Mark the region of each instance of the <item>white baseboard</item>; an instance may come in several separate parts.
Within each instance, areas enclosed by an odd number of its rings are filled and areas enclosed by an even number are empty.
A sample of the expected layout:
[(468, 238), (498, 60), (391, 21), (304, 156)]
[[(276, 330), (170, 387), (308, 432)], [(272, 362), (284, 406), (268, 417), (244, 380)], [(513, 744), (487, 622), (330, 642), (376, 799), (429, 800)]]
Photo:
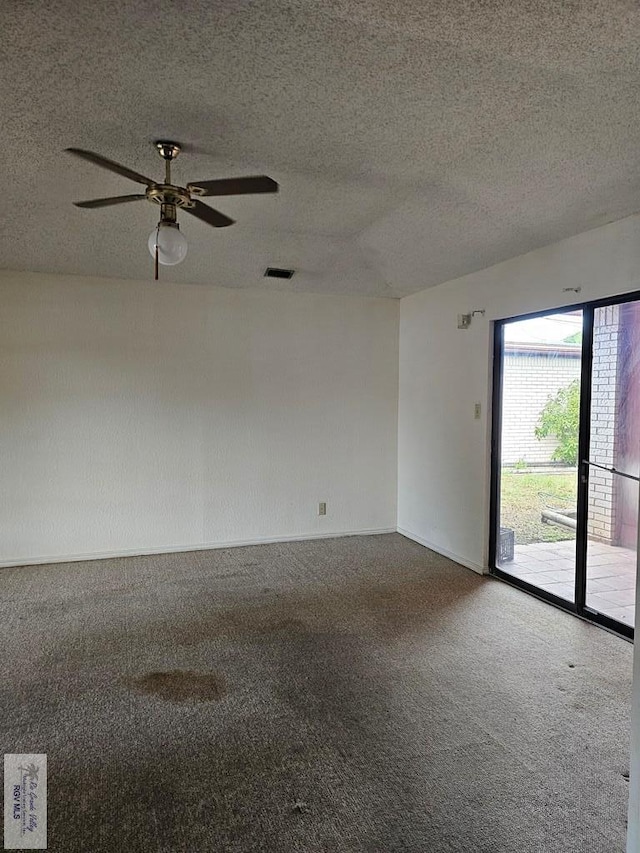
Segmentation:
[(485, 574), (486, 570), (481, 566), (446, 550), (405, 529), (398, 527), (397, 532), (402, 535), (447, 558), (479, 574)]
[(205, 550), (213, 550), (258, 545), (341, 537), (388, 534), (397, 532), (396, 527), (388, 528), (353, 530), (338, 532), (301, 534), (288, 536), (259, 538), (242, 540), (173, 546), (167, 546), (154, 549), (144, 548), (84, 553), (80, 554), (48, 555), (29, 558), (20, 558), (0, 560), (0, 568), (56, 563), (98, 560), (132, 556), (144, 556), (157, 554), (176, 553)]

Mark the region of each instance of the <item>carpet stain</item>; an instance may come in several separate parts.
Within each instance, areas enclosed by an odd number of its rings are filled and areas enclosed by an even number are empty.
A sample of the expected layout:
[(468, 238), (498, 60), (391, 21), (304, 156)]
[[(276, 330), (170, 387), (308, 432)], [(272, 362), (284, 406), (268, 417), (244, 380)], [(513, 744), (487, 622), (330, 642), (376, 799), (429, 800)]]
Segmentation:
[(203, 674), (190, 671), (174, 670), (166, 672), (154, 672), (141, 676), (125, 679), (125, 684), (137, 692), (147, 695), (153, 695), (168, 701), (178, 702), (193, 701), (217, 701), (223, 698), (227, 692), (226, 684), (223, 678), (216, 674)]
[(306, 632), (307, 628), (304, 622), (301, 620), (293, 618), (287, 618), (279, 619), (275, 618), (272, 620), (267, 620), (261, 625), (261, 629), (266, 632), (288, 631), (293, 633)]
[[(288, 591), (281, 595), (268, 586), (254, 599), (249, 598), (232, 606), (216, 608), (204, 618), (157, 623), (152, 631), (153, 635), (184, 647), (199, 645), (220, 637), (258, 636), (262, 634), (279, 633), (303, 634), (308, 633), (358, 633), (393, 639), (407, 632), (418, 631), (440, 619), (448, 607), (457, 606), (478, 588), (479, 581), (475, 578), (456, 578), (447, 597), (434, 596), (430, 579), (406, 581), (397, 585), (356, 582), (337, 589), (325, 590), (302, 595)], [(203, 592), (199, 596), (200, 601), (210, 598), (221, 604), (226, 600), (218, 593)], [(149, 632), (145, 631), (145, 642)]]

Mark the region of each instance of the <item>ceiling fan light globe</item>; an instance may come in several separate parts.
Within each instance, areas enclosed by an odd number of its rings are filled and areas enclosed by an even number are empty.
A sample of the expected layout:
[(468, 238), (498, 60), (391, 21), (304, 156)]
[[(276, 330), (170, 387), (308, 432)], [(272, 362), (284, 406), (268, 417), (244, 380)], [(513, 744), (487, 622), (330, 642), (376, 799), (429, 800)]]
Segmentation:
[(187, 253), (188, 244), (186, 239), (179, 229), (177, 224), (161, 223), (151, 233), (148, 241), (148, 245), (151, 256), (155, 259), (156, 249), (156, 243), (158, 248), (158, 260), (160, 264), (167, 265), (175, 265), (183, 261)]

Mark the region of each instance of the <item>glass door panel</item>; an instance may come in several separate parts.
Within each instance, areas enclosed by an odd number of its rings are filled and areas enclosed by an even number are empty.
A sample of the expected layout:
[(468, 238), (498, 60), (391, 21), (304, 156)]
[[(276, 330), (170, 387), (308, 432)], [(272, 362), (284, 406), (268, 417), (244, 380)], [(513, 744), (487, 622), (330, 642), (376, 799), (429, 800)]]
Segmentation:
[(496, 542), (496, 567), (510, 576), (569, 602), (575, 599), (578, 451), (583, 311), (572, 310), (519, 321), (506, 322), (503, 326), (500, 461)]
[[(638, 508), (638, 483), (634, 478), (640, 474), (640, 302), (636, 301), (594, 309), (593, 358), (591, 396), (589, 468), (588, 475), (587, 530), (586, 606), (631, 627), (635, 624), (635, 596)], [(606, 469), (614, 469), (630, 476), (623, 476)]]

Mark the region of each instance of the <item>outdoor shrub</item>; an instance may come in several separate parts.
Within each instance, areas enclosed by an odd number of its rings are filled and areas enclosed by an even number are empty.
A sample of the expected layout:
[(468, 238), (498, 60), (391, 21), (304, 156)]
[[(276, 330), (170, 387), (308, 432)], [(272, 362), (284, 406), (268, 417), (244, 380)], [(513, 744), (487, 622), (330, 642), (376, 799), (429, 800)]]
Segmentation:
[(535, 428), (535, 435), (539, 440), (552, 435), (558, 439), (558, 445), (551, 456), (554, 461), (560, 461), (570, 465), (577, 465), (578, 456), (579, 416), (580, 388), (579, 379), (575, 379), (567, 386), (560, 389), (554, 397), (550, 396), (540, 414), (538, 422)]

